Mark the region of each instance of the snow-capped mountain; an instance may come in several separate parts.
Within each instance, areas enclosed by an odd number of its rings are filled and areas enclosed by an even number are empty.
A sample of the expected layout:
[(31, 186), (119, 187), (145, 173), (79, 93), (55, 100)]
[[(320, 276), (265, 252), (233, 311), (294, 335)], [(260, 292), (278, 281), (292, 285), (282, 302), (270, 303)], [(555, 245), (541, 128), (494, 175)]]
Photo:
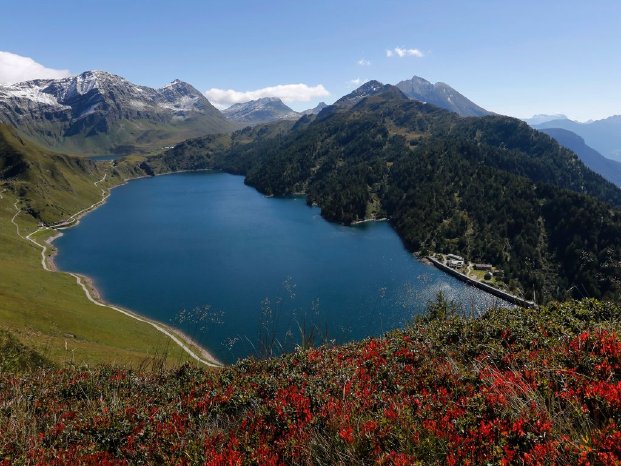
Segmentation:
[(414, 75), (411, 79), (402, 81), (396, 84), (396, 85), (405, 95), (414, 100), (425, 102), (456, 113), (462, 116), (482, 116), (492, 114), (490, 112), (477, 105), (448, 85), (440, 82), (434, 84), (424, 79)]
[(254, 125), (282, 120), (295, 120), (302, 116), (283, 103), (281, 99), (274, 97), (266, 97), (259, 99), (233, 105), (222, 112), (230, 121), (247, 125)]
[(76, 152), (149, 150), (174, 141), (178, 141), (190, 137), (231, 130), (232, 126), (204, 95), (187, 83), (176, 80), (159, 90), (134, 84), (122, 77), (102, 71), (87, 71), (77, 76), (53, 80), (35, 80), (0, 87), (0, 121), (16, 128), (23, 134), (47, 145)]

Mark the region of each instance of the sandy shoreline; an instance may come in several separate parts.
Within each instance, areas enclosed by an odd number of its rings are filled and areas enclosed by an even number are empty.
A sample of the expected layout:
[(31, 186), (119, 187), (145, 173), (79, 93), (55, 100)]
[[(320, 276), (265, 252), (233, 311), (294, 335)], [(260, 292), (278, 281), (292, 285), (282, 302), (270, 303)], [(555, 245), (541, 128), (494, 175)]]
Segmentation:
[[(130, 310), (105, 302), (101, 297), (100, 293), (94, 285), (93, 281), (90, 277), (80, 274), (68, 272), (60, 272), (67, 273), (75, 277), (78, 283), (83, 289), (88, 299), (95, 304), (115, 310), (136, 320), (150, 324), (152, 326), (169, 337), (192, 357), (196, 360), (206, 365), (213, 367), (221, 367), (224, 365), (203, 347), (180, 330), (155, 320), (143, 316)], [(193, 349), (199, 352), (199, 356), (193, 353)], [(194, 347), (189, 349), (188, 345)]]
[[(74, 277), (83, 290), (88, 300), (99, 306), (112, 309), (136, 320), (149, 324), (168, 337), (185, 351), (191, 357), (202, 364), (212, 367), (220, 367), (224, 365), (206, 349), (180, 330), (155, 320), (143, 316), (133, 311), (119, 307), (107, 302), (103, 299), (92, 278), (81, 274), (59, 271), (54, 260), (59, 251), (52, 244), (54, 240), (62, 236), (62, 230), (78, 225), (80, 220), (83, 216), (104, 204), (110, 195), (112, 189), (125, 184), (135, 179), (152, 177), (148, 175), (124, 180), (120, 184), (107, 188), (101, 188), (102, 198), (97, 202), (73, 215), (66, 220), (53, 225), (39, 228), (25, 238), (41, 248), (42, 264), (44, 270), (52, 272), (66, 273)], [(32, 239), (32, 235), (45, 230), (51, 230), (57, 232), (44, 240), (42, 244)], [(96, 187), (107, 178), (107, 174), (100, 180), (95, 183)], [(158, 176), (171, 174), (175, 172), (154, 175)]]

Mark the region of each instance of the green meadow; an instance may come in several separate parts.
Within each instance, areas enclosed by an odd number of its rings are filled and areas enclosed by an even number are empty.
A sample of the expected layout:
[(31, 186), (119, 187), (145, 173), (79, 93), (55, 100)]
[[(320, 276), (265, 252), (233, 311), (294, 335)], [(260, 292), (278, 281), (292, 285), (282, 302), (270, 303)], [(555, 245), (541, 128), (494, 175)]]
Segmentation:
[[(48, 152), (22, 140), (6, 127), (0, 129), (0, 150), (4, 155), (0, 170), (0, 192), (3, 196), (0, 200), (0, 329), (8, 332), (23, 344), (56, 364), (92, 365), (102, 363), (122, 364), (137, 367), (153, 363), (173, 365), (192, 360), (182, 348), (148, 323), (138, 321), (111, 308), (99, 306), (89, 301), (75, 277), (65, 273), (44, 271), (41, 262), (41, 248), (24, 237), (39, 229), (40, 223), (52, 224), (64, 220), (102, 199), (102, 189), (123, 182), (121, 173), (110, 165), (96, 164), (87, 160)], [(57, 232), (45, 228), (31, 237), (40, 244)], [(108, 176), (100, 186), (95, 185), (107, 172)], [(123, 176), (130, 177), (136, 175), (127, 171)]]

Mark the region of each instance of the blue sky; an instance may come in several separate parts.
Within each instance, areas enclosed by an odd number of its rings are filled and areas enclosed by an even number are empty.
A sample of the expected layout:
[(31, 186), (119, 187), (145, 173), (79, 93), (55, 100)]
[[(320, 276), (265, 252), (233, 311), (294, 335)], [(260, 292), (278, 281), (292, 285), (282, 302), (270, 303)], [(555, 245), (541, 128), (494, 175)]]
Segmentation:
[[(298, 110), (313, 106), (322, 99), (329, 103), (356, 87), (352, 80), (376, 79), (389, 84), (417, 75), (434, 82), (443, 80), (486, 109), (519, 117), (540, 113), (562, 113), (579, 120), (595, 119), (621, 113), (621, 0), (561, 1), (542, 0), (394, 1), (285, 1), (249, 0), (207, 1), (55, 0), (51, 1), (3, 0), (0, 21), (0, 50), (32, 59), (45, 67), (77, 73), (93, 68), (117, 73), (136, 83), (157, 87), (179, 77), (203, 91), (214, 88), (242, 92), (255, 91), (272, 86), (303, 83), (310, 89), (288, 89), (289, 105)], [(238, 98), (258, 94), (231, 94)], [(363, 58), (371, 64), (358, 64)]]

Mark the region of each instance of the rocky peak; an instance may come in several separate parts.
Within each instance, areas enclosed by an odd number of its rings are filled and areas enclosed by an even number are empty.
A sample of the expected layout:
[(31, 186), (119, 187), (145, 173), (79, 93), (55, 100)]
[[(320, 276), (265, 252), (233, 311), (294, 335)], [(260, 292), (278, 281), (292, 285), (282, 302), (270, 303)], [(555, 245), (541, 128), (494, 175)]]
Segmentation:
[(395, 84), (408, 98), (431, 104), (444, 109), (457, 113), (462, 116), (481, 116), (491, 114), (488, 111), (480, 107), (461, 94), (446, 83), (438, 82), (434, 84), (418, 76), (414, 76), (410, 79)]
[(377, 96), (383, 96), (387, 98), (395, 98), (400, 100), (407, 99), (399, 89), (391, 85), (385, 85), (377, 81), (373, 80), (364, 84), (349, 94), (341, 98), (334, 103), (334, 107), (341, 109), (346, 109), (351, 108), (363, 100), (370, 97)]
[[(91, 70), (69, 78), (28, 81), (10, 86), (0, 86), (0, 123), (6, 123), (51, 145), (64, 144), (72, 138), (76, 140), (99, 134), (111, 134), (111, 129), (122, 125), (121, 121), (148, 121), (154, 126), (181, 125), (189, 119), (188, 126), (197, 125), (196, 121), (205, 120), (205, 127), (224, 131), (233, 126), (212, 106), (204, 95), (187, 83), (177, 80), (160, 89), (134, 84), (122, 77), (105, 71)], [(205, 131), (196, 126), (190, 129), (196, 133), (203, 135)], [(126, 135), (127, 142), (133, 143), (133, 135)]]
[(264, 97), (258, 99), (242, 103), (237, 103), (226, 109), (222, 112), (229, 120), (247, 124), (256, 124), (288, 119), (292, 120), (299, 118), (300, 114), (294, 111), (289, 107), (283, 103), (281, 99), (276, 97)]
[(316, 107), (309, 109), (305, 110), (301, 113), (304, 115), (315, 115), (328, 106), (325, 102), (320, 102)]

